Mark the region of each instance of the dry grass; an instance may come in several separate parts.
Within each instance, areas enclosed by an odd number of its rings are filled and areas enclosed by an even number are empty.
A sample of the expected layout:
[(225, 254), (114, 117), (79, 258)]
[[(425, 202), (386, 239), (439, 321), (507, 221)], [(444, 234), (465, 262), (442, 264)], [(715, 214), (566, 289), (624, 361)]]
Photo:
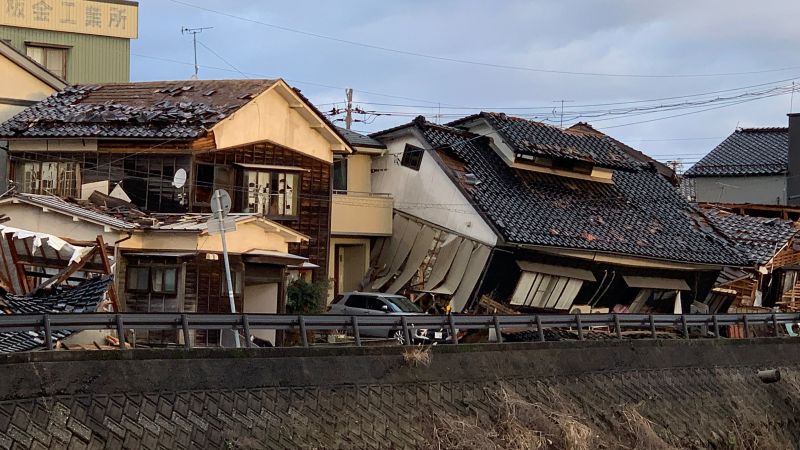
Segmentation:
[(648, 450), (671, 450), (675, 448), (666, 442), (655, 432), (653, 427), (654, 423), (641, 414), (636, 406), (632, 405), (625, 405), (620, 412), (623, 420), (622, 425), (623, 430), (627, 432), (629, 438), (635, 449)]
[(403, 351), (403, 357), (406, 364), (412, 367), (427, 367), (431, 364), (432, 358), (432, 352), (430, 346), (416, 346)]

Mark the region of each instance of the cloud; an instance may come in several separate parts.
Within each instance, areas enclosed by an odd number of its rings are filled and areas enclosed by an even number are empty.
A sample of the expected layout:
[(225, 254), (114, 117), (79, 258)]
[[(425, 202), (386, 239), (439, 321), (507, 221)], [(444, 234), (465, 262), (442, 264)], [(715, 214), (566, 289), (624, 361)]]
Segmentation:
[[(793, 44), (800, 40), (796, 19), (800, 14), (800, 1), (765, 1), (757, 6), (743, 0), (644, 2), (635, 0), (563, 1), (512, 0), (500, 2), (465, 0), (382, 2), (369, 1), (323, 2), (303, 0), (288, 2), (185, 0), (194, 4), (253, 19), (369, 44), (458, 59), (546, 69), (621, 74), (689, 74), (754, 71), (800, 65)], [(442, 121), (473, 110), (447, 109), (448, 105), (483, 107), (493, 109), (538, 106), (538, 110), (521, 112), (551, 116), (560, 99), (573, 100), (565, 106), (647, 99), (726, 89), (799, 76), (800, 70), (727, 77), (687, 78), (632, 78), (549, 74), (437, 61), (309, 37), (182, 6), (169, 1), (142, 0), (140, 11), (140, 38), (132, 44), (132, 53), (188, 62), (192, 60), (191, 38), (180, 34), (181, 26), (215, 26), (199, 36), (202, 42), (225, 58), (225, 62), (201, 46), (198, 50), (201, 65), (225, 69), (201, 68), (201, 78), (241, 78), (231, 66), (252, 76), (285, 77), (317, 103), (342, 101), (345, 87), (353, 87), (363, 108), (386, 113), (369, 124), (358, 124), (358, 129), (377, 130), (409, 120), (414, 114), (436, 115), (444, 105)], [(718, 143), (713, 140), (652, 140), (726, 136), (738, 125), (785, 125), (790, 98), (782, 96), (684, 117), (609, 129), (611, 134), (660, 158), (688, 155), (692, 161)], [(134, 55), (131, 76), (136, 80), (189, 78), (192, 65), (161, 62)], [(594, 122), (600, 128), (635, 121), (638, 117)], [(406, 99), (375, 95), (368, 92), (395, 95)]]

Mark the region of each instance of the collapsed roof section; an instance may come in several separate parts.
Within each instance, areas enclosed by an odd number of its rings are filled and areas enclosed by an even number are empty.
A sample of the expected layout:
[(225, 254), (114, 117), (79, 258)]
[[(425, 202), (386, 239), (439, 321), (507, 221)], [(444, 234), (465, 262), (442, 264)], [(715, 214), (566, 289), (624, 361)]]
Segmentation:
[[(97, 311), (103, 303), (106, 293), (112, 284), (112, 276), (99, 276), (85, 281), (74, 287), (59, 287), (49, 292), (31, 296), (20, 296), (3, 293), (0, 297), (0, 315), (27, 314), (89, 313)], [(46, 347), (45, 330), (39, 331), (11, 332), (0, 332), (0, 353), (5, 353), (29, 351)], [(75, 332), (71, 330), (53, 330), (52, 335), (53, 343), (65, 339)]]
[[(732, 247), (708, 222), (705, 217), (680, 196), (676, 189), (650, 165), (634, 161), (618, 149), (612, 149), (613, 141), (585, 135), (578, 136), (536, 123), (524, 124), (526, 120), (485, 113), (460, 120), (456, 124), (485, 117), (497, 124), (510, 123), (518, 140), (525, 138), (533, 149), (546, 148), (552, 141), (576, 146), (576, 154), (622, 168), (611, 171), (613, 184), (517, 169), (510, 166), (494, 147), (488, 135), (469, 132), (464, 129), (434, 124), (418, 118), (409, 124), (372, 135), (378, 137), (407, 128), (416, 129), (431, 151), (427, 152), (436, 160), (507, 245), (535, 248), (551, 248), (595, 252), (681, 263), (744, 266), (749, 265), (747, 259)], [(610, 150), (604, 156), (598, 152), (603, 149)]]
[(700, 209), (720, 231), (735, 243), (736, 248), (748, 257), (752, 264), (762, 266), (770, 263), (774, 256), (785, 247), (790, 244), (792, 239), (797, 235), (799, 230), (793, 221), (776, 218), (770, 218), (741, 215), (719, 208), (704, 206)]

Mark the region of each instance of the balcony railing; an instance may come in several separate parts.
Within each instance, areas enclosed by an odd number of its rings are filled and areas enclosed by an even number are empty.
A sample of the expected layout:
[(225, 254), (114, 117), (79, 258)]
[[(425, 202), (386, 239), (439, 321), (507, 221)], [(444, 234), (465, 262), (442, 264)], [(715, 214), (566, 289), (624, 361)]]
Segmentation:
[[(534, 330), (538, 341), (545, 342), (545, 331), (555, 329), (570, 329), (575, 331), (577, 340), (585, 340), (587, 331), (597, 327), (607, 328), (609, 338), (624, 339), (626, 330), (644, 332), (646, 338), (657, 339), (669, 332), (669, 338), (690, 339), (692, 329), (706, 330), (703, 336), (722, 338), (722, 327), (738, 327), (743, 331), (743, 338), (757, 337), (752, 332), (756, 327), (761, 328), (760, 336), (765, 336), (764, 329), (772, 336), (791, 334), (784, 327), (800, 323), (800, 314), (722, 314), (712, 315), (690, 314), (685, 315), (663, 314), (654, 315), (632, 314), (520, 315), (412, 315), (408, 316), (380, 315), (347, 316), (335, 315), (216, 314), (157, 313), (142, 314), (130, 313), (71, 313), (35, 315), (0, 315), (0, 333), (13, 332), (44, 332), (44, 341), (48, 349), (53, 349), (52, 332), (59, 330), (115, 330), (119, 338), (119, 348), (125, 349), (125, 329), (183, 331), (183, 336), (189, 336), (191, 330), (234, 330), (244, 335), (247, 347), (254, 346), (250, 338), (253, 330), (269, 330), (295, 332), (300, 334), (300, 344), (309, 347), (308, 332), (336, 332), (349, 331), (354, 337), (353, 344), (362, 346), (361, 334), (374, 330), (390, 330), (402, 333), (404, 344), (413, 343), (412, 332), (422, 329), (447, 329), (453, 338), (452, 343), (457, 344), (459, 331), (494, 329), (498, 343), (503, 343), (503, 332), (510, 330)], [(191, 348), (190, 339), (184, 339), (184, 348)]]
[(332, 221), (332, 234), (344, 235), (390, 236), (392, 231), (393, 198), (390, 194), (382, 193), (347, 191), (334, 191), (333, 196)]

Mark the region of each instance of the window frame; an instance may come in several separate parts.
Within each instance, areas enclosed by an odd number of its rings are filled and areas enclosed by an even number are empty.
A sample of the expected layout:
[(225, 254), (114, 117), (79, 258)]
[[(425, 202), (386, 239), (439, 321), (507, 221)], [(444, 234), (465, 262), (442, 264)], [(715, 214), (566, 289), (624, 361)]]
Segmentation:
[[(149, 276), (150, 286), (149, 292), (154, 294), (167, 295), (177, 295), (178, 288), (179, 268), (178, 266), (149, 266), (150, 278)], [(173, 289), (171, 290), (164, 289), (167, 285), (166, 280), (166, 276), (169, 271), (174, 272)], [(155, 284), (155, 274), (160, 271), (161, 273), (161, 289), (157, 290)]]
[[(257, 213), (272, 219), (296, 219), (299, 215), (299, 201), (302, 182), (302, 171), (282, 170), (273, 170), (246, 168), (241, 171), (241, 178), (242, 198), (240, 211), (244, 212)], [(286, 186), (282, 190), (272, 185), (280, 186), (281, 182), (285, 183), (288, 177), (292, 177), (290, 201), (287, 205)], [(272, 213), (273, 204), (272, 199), (273, 195), (277, 198), (275, 208), (284, 212)], [(249, 182), (250, 174), (255, 174), (256, 184), (251, 187)], [(259, 177), (264, 174), (266, 186), (259, 185)], [(268, 194), (268, 200), (265, 205), (262, 196)], [(287, 207), (291, 209), (291, 213), (285, 213)], [(250, 202), (255, 197), (256, 203)], [(252, 203), (255, 207), (251, 208)]]
[[(150, 292), (151, 275), (149, 266), (141, 266), (138, 265), (134, 266), (129, 266), (126, 268), (125, 279), (125, 288), (126, 292), (144, 294), (146, 294)], [(145, 278), (147, 281), (147, 285), (144, 287), (131, 287), (131, 279), (134, 272), (142, 270), (148, 272)]]
[(403, 166), (416, 171), (420, 170), (422, 161), (425, 151), (423, 148), (418, 147), (411, 144), (407, 143), (404, 148), (400, 163)]
[[(140, 265), (131, 265), (126, 267), (125, 280), (125, 291), (130, 293), (143, 294), (152, 294), (170, 296), (176, 296), (178, 292), (178, 288), (180, 281), (181, 270), (179, 265), (166, 264), (164, 265)], [(147, 271), (147, 285), (143, 288), (140, 287), (132, 288), (130, 284), (131, 277), (134, 272), (142, 270)], [(163, 289), (166, 285), (166, 274), (170, 271), (174, 272), (173, 290), (169, 290)], [(154, 276), (159, 270), (161, 273), (161, 288), (156, 290), (154, 280)]]
[[(240, 270), (235, 270), (231, 269), (231, 275), (233, 287), (233, 292), (234, 296), (239, 296), (243, 294), (244, 284), (244, 271)], [(223, 275), (222, 283), (220, 284), (221, 296), (227, 297), (228, 293), (227, 284), (227, 277)]]
[[(45, 195), (54, 195), (62, 197), (80, 197), (80, 188), (82, 184), (82, 164), (77, 161), (39, 161), (13, 160), (14, 178), (22, 193), (27, 193)], [(47, 172), (51, 172), (47, 179), (43, 178)], [(27, 168), (34, 168), (30, 172)], [(48, 165), (47, 170), (44, 165)], [(47, 188), (45, 183), (49, 183)]]
[[(334, 158), (332, 170), (332, 188), (335, 193), (348, 191), (348, 158), (338, 156)], [(338, 180), (344, 183), (344, 187), (340, 186), (337, 186), (337, 167), (339, 167), (338, 172), (341, 174)]]
[[(68, 75), (67, 71), (69, 56), (69, 50), (73, 47), (62, 45), (36, 42), (25, 42), (25, 55), (30, 59), (65, 81)], [(56, 72), (52, 69), (48, 67), (48, 52), (58, 52), (62, 54), (63, 58), (61, 64), (61, 73)], [(40, 50), (42, 53), (42, 62), (40, 62), (28, 53), (32, 49)]]

